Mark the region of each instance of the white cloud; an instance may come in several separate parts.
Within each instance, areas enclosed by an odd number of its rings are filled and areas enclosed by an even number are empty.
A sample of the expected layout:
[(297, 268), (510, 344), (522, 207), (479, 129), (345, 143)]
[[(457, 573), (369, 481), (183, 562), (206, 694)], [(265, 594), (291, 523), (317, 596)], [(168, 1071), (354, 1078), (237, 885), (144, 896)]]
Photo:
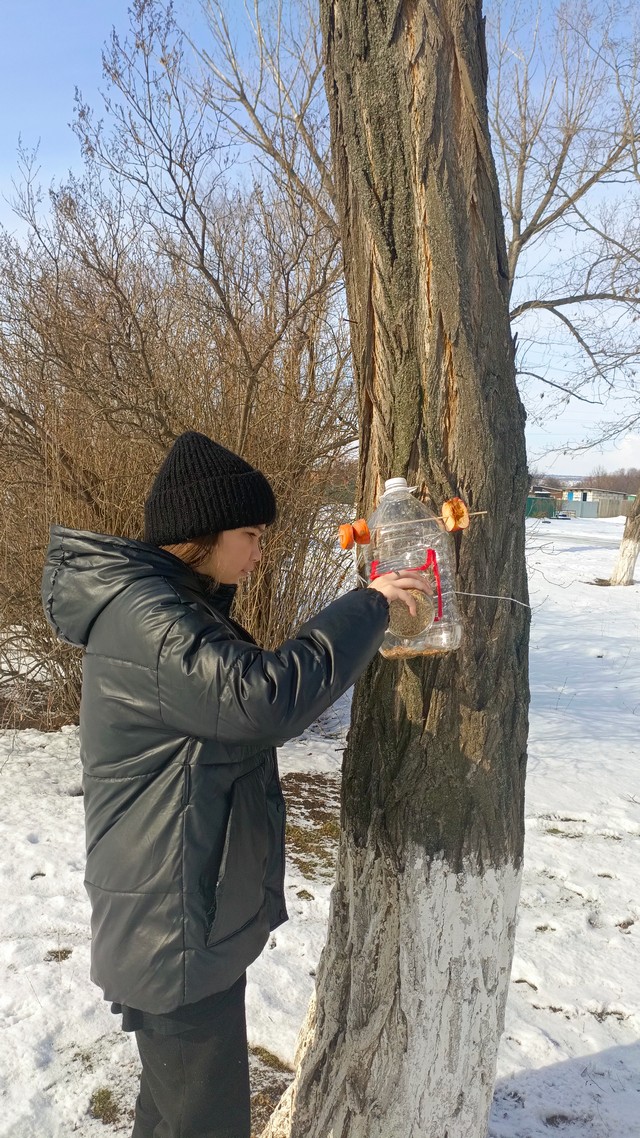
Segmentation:
[[(561, 432), (558, 428), (554, 434), (539, 429), (535, 431), (528, 431), (528, 455), (530, 468), (541, 470), (548, 474), (572, 476), (589, 475), (595, 467), (602, 467), (608, 472), (615, 471), (621, 468), (640, 468), (640, 433), (634, 432), (623, 436), (616, 444), (604, 449), (595, 447), (584, 450), (571, 451), (571, 443), (562, 447), (552, 446)], [(573, 445), (579, 445), (579, 437)]]
[(598, 456), (592, 465), (602, 465), (608, 470), (615, 470), (621, 468), (640, 467), (640, 433), (630, 433), (620, 440), (616, 447), (605, 451), (600, 455), (598, 451)]

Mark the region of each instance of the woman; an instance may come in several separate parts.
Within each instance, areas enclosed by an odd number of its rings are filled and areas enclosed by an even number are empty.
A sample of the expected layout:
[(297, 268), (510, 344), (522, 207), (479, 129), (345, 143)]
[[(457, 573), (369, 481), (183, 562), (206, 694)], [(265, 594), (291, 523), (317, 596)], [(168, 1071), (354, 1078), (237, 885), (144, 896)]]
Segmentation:
[(87, 846), (86, 886), (92, 906), (92, 976), (128, 1031), (135, 1031), (143, 1066), (132, 1138), (248, 1138), (250, 1131), (248, 1061), (244, 1005), (245, 970), (265, 946), (270, 931), (287, 919), (284, 894), (284, 808), (274, 748), (300, 733), (354, 682), (380, 646), (388, 620), (388, 603), (397, 598), (415, 606), (407, 590), (428, 587), (416, 576), (388, 576), (340, 598), (304, 625), (296, 637), (272, 652), (263, 651), (229, 615), (236, 586), (259, 563), (261, 533), (275, 520), (276, 504), (268, 480), (244, 460), (201, 434), (188, 432), (177, 439), (157, 475), (145, 505), (145, 542), (53, 527), (43, 581), (43, 601), (47, 617), (61, 638), (84, 649), (80, 730)]

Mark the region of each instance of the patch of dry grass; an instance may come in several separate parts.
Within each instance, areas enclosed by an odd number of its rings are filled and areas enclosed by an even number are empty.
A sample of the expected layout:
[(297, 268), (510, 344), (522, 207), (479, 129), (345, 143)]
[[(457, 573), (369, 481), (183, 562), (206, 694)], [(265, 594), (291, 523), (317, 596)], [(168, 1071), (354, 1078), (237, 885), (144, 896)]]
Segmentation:
[(57, 948), (48, 950), (43, 959), (46, 962), (52, 962), (54, 961), (59, 963), (69, 959), (72, 954), (73, 950), (72, 948)]
[(292, 773), (283, 777), (282, 783), (287, 802), (287, 848), (289, 858), (303, 876), (309, 879), (333, 877), (340, 830), (340, 781), (339, 776), (328, 774)]
[(104, 1125), (112, 1125), (117, 1123), (121, 1117), (122, 1110), (109, 1087), (100, 1087), (93, 1092), (90, 1099), (89, 1108), (89, 1112), (92, 1117), (101, 1120)]
[(252, 1093), (251, 1099), (252, 1121), (252, 1138), (259, 1138), (270, 1117), (284, 1092), (293, 1078), (293, 1071), (275, 1055), (261, 1047), (251, 1047), (250, 1052), (250, 1073)]

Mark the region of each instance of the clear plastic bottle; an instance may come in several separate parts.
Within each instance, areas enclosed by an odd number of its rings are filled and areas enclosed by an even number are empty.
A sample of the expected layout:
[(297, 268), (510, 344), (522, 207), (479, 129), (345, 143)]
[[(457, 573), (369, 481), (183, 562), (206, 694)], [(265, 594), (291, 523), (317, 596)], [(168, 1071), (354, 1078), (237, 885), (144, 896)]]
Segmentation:
[(457, 649), (461, 643), (462, 629), (455, 594), (455, 554), (452, 537), (429, 508), (414, 497), (404, 477), (386, 480), (385, 489), (378, 506), (368, 522), (371, 538), (370, 544), (358, 546), (359, 565), (369, 581), (391, 570), (411, 569), (421, 571), (429, 577), (433, 588), (432, 599), (416, 591), (417, 617), (413, 619), (403, 602), (393, 602), (390, 623), (380, 650), (383, 656), (393, 659), (441, 653)]

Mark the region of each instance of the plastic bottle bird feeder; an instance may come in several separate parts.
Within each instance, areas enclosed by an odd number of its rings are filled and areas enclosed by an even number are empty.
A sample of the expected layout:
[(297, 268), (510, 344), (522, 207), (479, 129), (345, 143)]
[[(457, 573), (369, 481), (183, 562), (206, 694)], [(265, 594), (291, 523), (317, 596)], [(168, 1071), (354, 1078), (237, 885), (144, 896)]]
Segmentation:
[(469, 526), (469, 512), (461, 499), (452, 499), (444, 504), (442, 516), (438, 517), (425, 505), (416, 499), (404, 478), (387, 479), (379, 505), (367, 522), (362, 520), (340, 527), (340, 543), (344, 549), (355, 547), (357, 572), (368, 582), (391, 571), (410, 570), (424, 573), (433, 585), (431, 598), (416, 590), (414, 595), (417, 611), (415, 618), (402, 601), (393, 602), (390, 607), (390, 621), (380, 652), (388, 660), (440, 654), (457, 649), (461, 643), (462, 631), (455, 592), (455, 553), (451, 532)]

